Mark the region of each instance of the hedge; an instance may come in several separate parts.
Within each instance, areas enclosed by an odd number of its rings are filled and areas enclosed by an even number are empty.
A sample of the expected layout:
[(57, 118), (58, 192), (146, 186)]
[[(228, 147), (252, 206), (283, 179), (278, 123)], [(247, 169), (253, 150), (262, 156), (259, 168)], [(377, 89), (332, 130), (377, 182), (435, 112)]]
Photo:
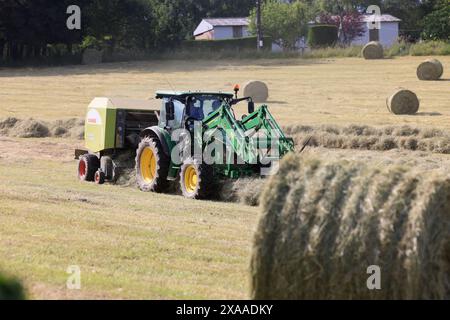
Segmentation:
[[(182, 50), (192, 50), (205, 51), (203, 50), (214, 51), (220, 50), (227, 51), (231, 51), (256, 50), (257, 44), (257, 37), (245, 37), (243, 38), (234, 39), (216, 40), (190, 40), (182, 42), (181, 47)], [(264, 50), (271, 50), (272, 43), (272, 39), (269, 37), (264, 37)]]
[(337, 43), (338, 39), (338, 28), (333, 25), (315, 25), (310, 27), (308, 35), (308, 45), (313, 48), (322, 47), (329, 47), (333, 46)]

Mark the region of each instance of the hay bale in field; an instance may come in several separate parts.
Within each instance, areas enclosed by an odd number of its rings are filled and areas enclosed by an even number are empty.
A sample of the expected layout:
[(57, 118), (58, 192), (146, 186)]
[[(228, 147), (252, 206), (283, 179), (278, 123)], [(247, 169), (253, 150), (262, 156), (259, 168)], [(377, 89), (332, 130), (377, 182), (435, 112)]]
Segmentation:
[(379, 59), (383, 59), (384, 57), (384, 51), (383, 47), (380, 42), (372, 41), (365, 45), (362, 50), (362, 56), (367, 60)]
[(419, 79), (420, 80), (429, 81), (436, 80), (440, 79), (443, 74), (444, 70), (443, 66), (439, 60), (435, 59), (428, 59), (419, 65), (417, 69), (417, 75)]
[(102, 63), (103, 52), (99, 50), (93, 49), (87, 49), (83, 52), (82, 59), (82, 64), (85, 65), (89, 65), (98, 64)]
[[(439, 172), (423, 173), (401, 167), (368, 167), (360, 163), (338, 162), (323, 162), (310, 158), (289, 155), (282, 161), (279, 173), (269, 181), (261, 198), (263, 212), (256, 232), (251, 263), (251, 297), (257, 299), (450, 299), (450, 179)], [(379, 266), (381, 270), (381, 290), (368, 290), (368, 266)]]
[(420, 106), (420, 102), (416, 94), (412, 91), (400, 88), (393, 95), (387, 99), (387, 106), (389, 111), (394, 114), (399, 115), (412, 115), (418, 112)]
[(258, 103), (261, 102), (266, 102), (269, 96), (269, 91), (268, 87), (264, 82), (260, 81), (249, 81), (244, 87), (244, 96), (247, 97), (252, 97), (253, 101)]
[(25, 138), (41, 138), (50, 136), (50, 132), (48, 126), (42, 122), (32, 119), (22, 120), (15, 123), (14, 127), (9, 130), (9, 135), (14, 137)]

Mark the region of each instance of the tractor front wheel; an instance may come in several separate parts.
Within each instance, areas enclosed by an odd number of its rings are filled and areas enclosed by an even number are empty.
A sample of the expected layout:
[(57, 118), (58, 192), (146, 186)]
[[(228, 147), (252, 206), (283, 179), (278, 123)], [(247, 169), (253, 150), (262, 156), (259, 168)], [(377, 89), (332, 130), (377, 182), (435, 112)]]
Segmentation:
[(78, 176), (79, 180), (84, 181), (94, 181), (94, 177), (97, 170), (99, 169), (100, 165), (100, 161), (96, 155), (91, 154), (87, 154), (80, 157), (78, 165)]
[(145, 192), (153, 192), (162, 193), (168, 188), (168, 182), (167, 178), (170, 164), (170, 159), (165, 153), (159, 140), (149, 137), (145, 137), (140, 143), (136, 153), (136, 176), (138, 187)]
[(203, 200), (208, 199), (213, 195), (215, 189), (214, 176), (214, 172), (212, 166), (201, 163), (191, 158), (185, 161), (182, 166), (180, 172), (180, 181), (181, 189), (183, 194), (186, 198)]

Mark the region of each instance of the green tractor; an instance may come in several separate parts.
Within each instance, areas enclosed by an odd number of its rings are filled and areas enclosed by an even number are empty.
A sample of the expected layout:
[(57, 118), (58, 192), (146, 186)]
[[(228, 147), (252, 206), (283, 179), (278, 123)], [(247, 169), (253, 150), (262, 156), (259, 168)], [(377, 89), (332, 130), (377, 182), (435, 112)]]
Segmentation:
[[(179, 181), (181, 191), (185, 197), (193, 199), (207, 199), (215, 196), (217, 181), (228, 178), (234, 179), (245, 176), (260, 174), (269, 170), (273, 163), (295, 148), (292, 138), (287, 138), (265, 105), (256, 110), (252, 99), (248, 97), (238, 99), (238, 85), (234, 93), (210, 92), (156, 92), (156, 98), (162, 100), (162, 107), (157, 111), (149, 101), (139, 101), (101, 98), (97, 98), (89, 105), (86, 119), (85, 134), (86, 150), (76, 150), (76, 158), (79, 159), (78, 176), (81, 181), (94, 181), (99, 184), (117, 179), (123, 166), (122, 161), (133, 151), (137, 183), (141, 191), (162, 193), (167, 191), (175, 181)], [(238, 120), (233, 109), (236, 104), (247, 101), (248, 113)], [(205, 154), (210, 157), (205, 162)]]

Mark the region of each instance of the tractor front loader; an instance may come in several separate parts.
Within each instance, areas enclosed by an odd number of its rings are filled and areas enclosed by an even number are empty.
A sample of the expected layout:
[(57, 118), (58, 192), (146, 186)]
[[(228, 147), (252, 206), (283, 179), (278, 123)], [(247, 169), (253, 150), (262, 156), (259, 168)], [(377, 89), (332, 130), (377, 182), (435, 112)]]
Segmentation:
[[(163, 193), (167, 191), (171, 184), (178, 182), (184, 196), (193, 199), (208, 199), (214, 195), (216, 183), (219, 179), (228, 178), (235, 179), (241, 177), (259, 174), (294, 148), (293, 140), (286, 137), (265, 104), (256, 110), (251, 98), (237, 98), (238, 87), (234, 93), (208, 92), (157, 92), (156, 98), (162, 100), (162, 105), (159, 110), (149, 105), (149, 101), (134, 102), (103, 98), (94, 99), (88, 109), (85, 136), (87, 150), (76, 150), (76, 156), (79, 160), (78, 173), (79, 180), (94, 181), (100, 184), (106, 181), (114, 181), (119, 173), (122, 166), (120, 159), (133, 157), (138, 187), (143, 191)], [(232, 106), (244, 101), (248, 101), (248, 114), (237, 120)], [(205, 161), (204, 156), (208, 151), (215, 162)]]

